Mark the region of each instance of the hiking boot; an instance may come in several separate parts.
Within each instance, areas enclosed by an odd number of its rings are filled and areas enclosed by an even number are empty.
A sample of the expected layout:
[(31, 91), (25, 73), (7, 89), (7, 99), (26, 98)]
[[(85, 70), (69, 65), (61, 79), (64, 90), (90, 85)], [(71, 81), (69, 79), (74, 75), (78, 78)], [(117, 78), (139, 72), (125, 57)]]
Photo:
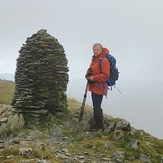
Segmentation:
[(96, 132), (94, 131), (99, 131), (103, 132), (104, 130), (103, 124), (102, 126), (100, 126), (96, 124), (92, 125), (94, 126), (90, 126), (90, 131)]
[(91, 126), (90, 127), (90, 131), (96, 131), (97, 129), (97, 125), (95, 124)]
[(100, 107), (100, 109), (94, 109), (95, 113), (94, 111), (94, 116), (96, 127), (96, 129), (104, 130), (103, 117), (103, 111)]
[(104, 132), (104, 129), (98, 129), (95, 131)]
[(93, 121), (95, 122), (91, 123), (90, 124), (90, 131), (104, 131), (103, 116), (103, 111), (100, 107), (99, 109), (94, 109), (94, 116)]
[(93, 128), (95, 129), (91, 128), (90, 127), (90, 131), (93, 132), (98, 132), (96, 131), (103, 132), (104, 130), (105, 129), (101, 129), (95, 128), (97, 129)]
[(104, 129), (104, 126), (103, 121), (104, 120), (100, 119), (97, 125), (97, 129)]

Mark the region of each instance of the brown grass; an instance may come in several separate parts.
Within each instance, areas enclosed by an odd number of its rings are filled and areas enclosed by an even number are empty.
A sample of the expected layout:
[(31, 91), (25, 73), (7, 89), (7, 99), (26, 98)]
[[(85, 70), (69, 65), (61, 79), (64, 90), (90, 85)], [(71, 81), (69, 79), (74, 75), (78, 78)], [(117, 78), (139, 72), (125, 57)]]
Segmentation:
[(0, 78), (0, 103), (3, 104), (11, 104), (12, 100), (14, 94), (15, 84), (13, 81), (1, 80)]

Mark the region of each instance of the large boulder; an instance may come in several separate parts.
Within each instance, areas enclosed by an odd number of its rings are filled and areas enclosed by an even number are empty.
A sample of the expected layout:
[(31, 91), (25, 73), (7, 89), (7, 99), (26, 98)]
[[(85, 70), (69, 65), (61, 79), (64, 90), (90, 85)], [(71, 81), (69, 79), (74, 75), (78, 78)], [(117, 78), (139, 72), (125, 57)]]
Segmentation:
[(17, 132), (23, 128), (25, 124), (24, 119), (22, 115), (23, 114), (17, 113), (16, 114), (14, 108), (13, 108), (9, 105), (8, 105), (0, 104), (0, 138), (5, 138), (9, 135), (11, 135)]
[(55, 114), (57, 112), (63, 112), (67, 110), (67, 97), (65, 93), (67, 89), (68, 79), (69, 78), (68, 73), (68, 69), (67, 65), (68, 63), (63, 46), (59, 43), (57, 39), (47, 33), (47, 31), (42, 29), (27, 39), (25, 44), (23, 44), (19, 52), (19, 56), (17, 59), (17, 65), (15, 75), (15, 85), (16, 83), (14, 97), (12, 101), (12, 104), (16, 111), (35, 116), (43, 115), (49, 113)]

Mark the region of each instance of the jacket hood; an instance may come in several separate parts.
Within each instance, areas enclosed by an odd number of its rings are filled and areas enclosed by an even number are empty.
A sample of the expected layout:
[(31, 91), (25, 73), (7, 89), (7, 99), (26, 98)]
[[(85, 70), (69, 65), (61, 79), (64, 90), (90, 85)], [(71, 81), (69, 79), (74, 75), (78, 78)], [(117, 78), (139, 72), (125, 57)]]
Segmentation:
[(109, 50), (107, 48), (103, 48), (102, 56), (103, 55), (109, 54)]

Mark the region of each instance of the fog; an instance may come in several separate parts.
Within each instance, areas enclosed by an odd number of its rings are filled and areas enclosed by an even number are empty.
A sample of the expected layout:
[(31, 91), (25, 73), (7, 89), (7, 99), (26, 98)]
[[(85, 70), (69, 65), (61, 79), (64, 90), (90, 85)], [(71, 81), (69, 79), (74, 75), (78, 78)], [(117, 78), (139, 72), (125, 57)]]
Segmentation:
[[(163, 138), (163, 130), (160, 129), (163, 122), (163, 114), (161, 97), (163, 92), (162, 86), (163, 80), (162, 72), (163, 68), (162, 59), (163, 61), (162, 49), (163, 31), (163, 22), (162, 20), (163, 12), (162, 8), (163, 4), (163, 0), (124, 0), (120, 1), (116, 0), (90, 0), (80, 1), (71, 0), (67, 1), (61, 0), (49, 0), (45, 1), (41, 0), (30, 0), (26, 1), (18, 0), (11, 1), (7, 0), (0, 2), (0, 18), (1, 22), (0, 35), (0, 73), (15, 73), (16, 65), (16, 59), (20, 56), (18, 52), (28, 36), (29, 37), (34, 33), (41, 29), (47, 29), (48, 33), (56, 37), (63, 46), (68, 60), (69, 74), (69, 82), (67, 92), (68, 96), (82, 101), (84, 91), (86, 82), (84, 78), (85, 72), (90, 63), (92, 55), (92, 45), (97, 42), (108, 48), (111, 54), (115, 56), (117, 60), (117, 65), (120, 72), (120, 77), (117, 83), (117, 87), (121, 90), (121, 94), (115, 89), (109, 92), (107, 99), (104, 98), (103, 105), (104, 112), (115, 117), (120, 117), (129, 121), (136, 128), (142, 129), (159, 138)], [(90, 93), (88, 93), (87, 103), (91, 105)]]

